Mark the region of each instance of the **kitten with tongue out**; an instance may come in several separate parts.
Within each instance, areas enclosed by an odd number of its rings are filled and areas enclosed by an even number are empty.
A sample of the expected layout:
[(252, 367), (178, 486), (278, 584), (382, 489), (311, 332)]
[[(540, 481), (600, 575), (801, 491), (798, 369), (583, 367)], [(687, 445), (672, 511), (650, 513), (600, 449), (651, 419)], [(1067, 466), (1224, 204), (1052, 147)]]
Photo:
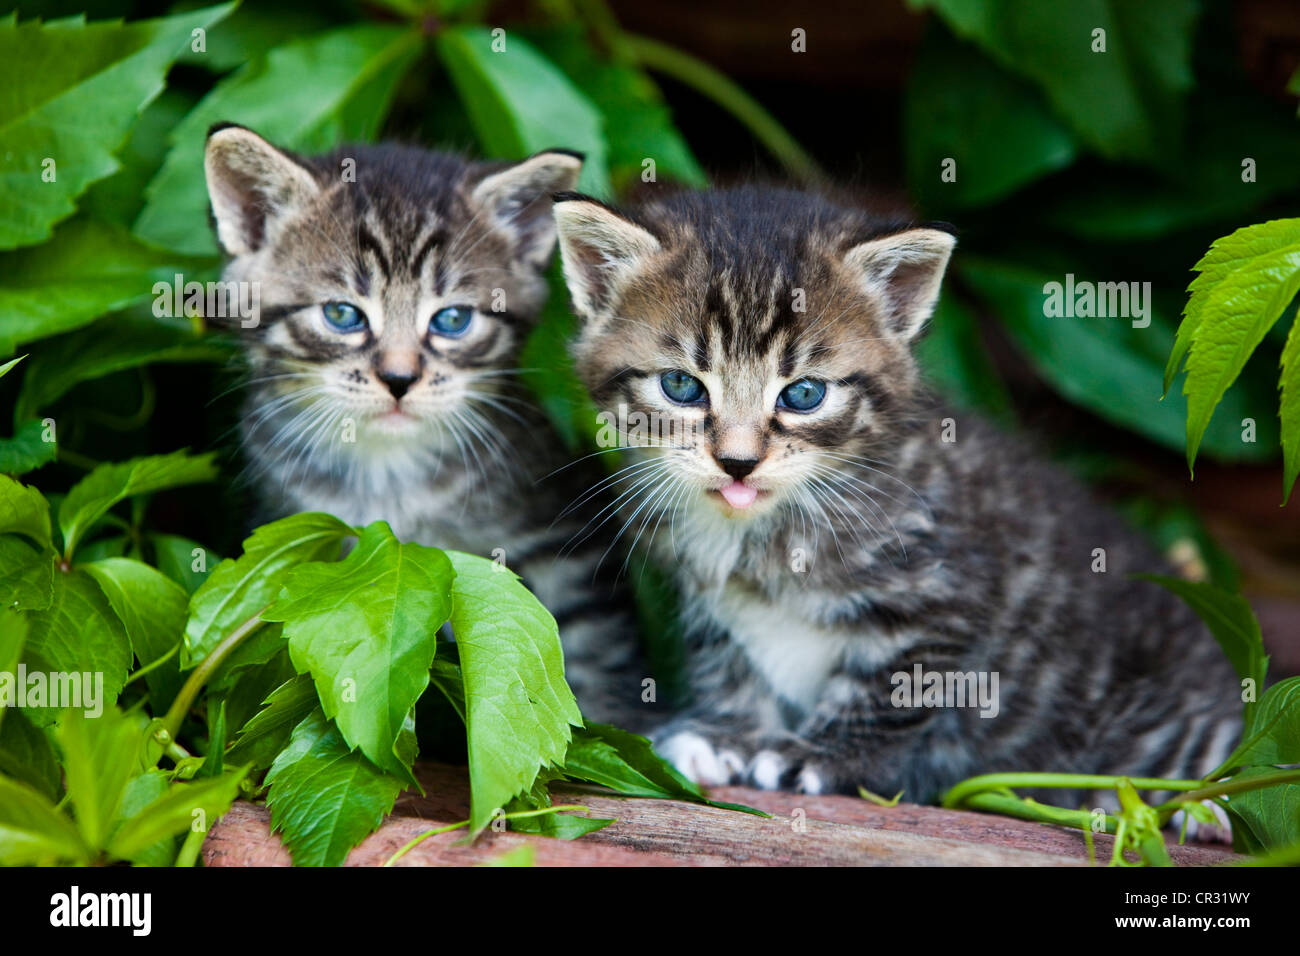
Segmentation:
[[(572, 355), (597, 407), (627, 424), (628, 461), (606, 480), (619, 494), (600, 517), (621, 525), (620, 538), (667, 570), (679, 593), (689, 704), (650, 734), (655, 749), (695, 782), (823, 792), (906, 792), (906, 800), (933, 800), (962, 778), (1010, 767), (1201, 778), (1223, 762), (1240, 733), (1240, 684), (1206, 627), (1172, 595), (1129, 572), (1165, 568), (1124, 523), (1096, 506), (1069, 475), (1041, 462), (1023, 445), (926, 394), (912, 348), (931, 314), (955, 238), (943, 228), (879, 219), (869, 212), (789, 189), (742, 188), (660, 196), (624, 214), (586, 197), (560, 195), (555, 210), (567, 284), (580, 324)], [(974, 688), (931, 705), (928, 676), (990, 680), (1003, 709), (974, 707)], [(1109, 574), (1096, 574), (1087, 557), (1094, 546), (1106, 551)], [(898, 693), (924, 670), (927, 692)]]

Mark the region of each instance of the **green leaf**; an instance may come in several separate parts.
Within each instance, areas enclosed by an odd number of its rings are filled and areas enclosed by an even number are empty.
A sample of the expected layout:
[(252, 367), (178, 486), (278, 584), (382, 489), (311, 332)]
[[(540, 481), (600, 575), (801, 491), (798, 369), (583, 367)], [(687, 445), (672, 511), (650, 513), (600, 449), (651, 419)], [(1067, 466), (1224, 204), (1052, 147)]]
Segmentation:
[(1164, 374), (1164, 389), (1167, 393), (1203, 322), (1207, 305), (1211, 301), (1208, 293), (1235, 272), (1280, 249), (1300, 243), (1300, 219), (1285, 219), (1244, 227), (1215, 241), (1205, 255), (1193, 268), (1198, 274), (1189, 287), (1190, 294)]
[(611, 194), (605, 136), (599, 109), (554, 65), (519, 35), (506, 35), (504, 52), (494, 52), (492, 32), (486, 27), (458, 26), (441, 30), (436, 39), (438, 52), (463, 102), (485, 153), (516, 160), (549, 148), (562, 147), (582, 152), (585, 159), (579, 183), (580, 190), (604, 198)]
[(556, 839), (573, 840), (604, 828), (618, 821), (614, 818), (601, 818), (582, 816), (569, 813), (549, 813), (543, 815), (528, 817), (517, 817), (508, 821), (508, 826), (511, 831), (541, 835)]
[[(102, 678), (103, 699), (96, 702), (108, 712), (123, 686), (132, 658), (129, 641), (122, 624), (112, 609), (99, 586), (93, 579), (77, 570), (66, 572), (56, 570), (52, 577), (52, 600), (49, 609), (31, 613), (25, 658), (28, 672), (66, 675), (69, 680), (76, 674), (83, 685), (82, 698), (87, 698), (83, 682), (91, 674), (97, 689), (100, 674)], [(47, 726), (59, 718), (48, 690), (46, 706), (33, 706), (29, 703), (25, 713), (39, 726)], [(78, 715), (84, 708), (73, 708)]]
[[(1201, 276), (1191, 286), (1192, 299), (1203, 296), (1186, 361), (1187, 372), (1183, 390), (1188, 398), (1187, 437), (1187, 460), (1190, 469), (1210, 419), (1229, 386), (1236, 380), (1248, 359), (1300, 290), (1300, 240), (1255, 257), (1223, 276), (1216, 270), (1212, 279), (1201, 285)], [(1279, 231), (1292, 232), (1297, 222), (1282, 220)]]
[(46, 733), (34, 725), (23, 712), (14, 710), (6, 715), (0, 727), (0, 775), (11, 777), (27, 784), (51, 800), (58, 800), (61, 783), (61, 773), (53, 747)]
[(0, 57), (8, 76), (5, 95), (0, 100), (0, 152), (6, 159), (0, 178), (0, 250), (35, 243), (49, 237), (51, 225), (75, 211), (75, 200), (91, 183), (113, 174), (120, 166), (114, 158), (142, 108), (162, 91), (165, 74), (195, 29), (210, 27), (235, 8), (233, 3), (163, 18), (124, 25), (113, 21), (87, 24), (82, 16), (49, 22), (0, 20)]
[(1224, 768), (1291, 764), (1300, 763), (1300, 677), (1292, 677), (1277, 683), (1264, 692), (1255, 707), (1248, 711), (1241, 743), (1223, 764)]
[[(244, 4), (207, 33), (205, 51), (186, 50), (177, 62), (219, 73), (228, 73), (267, 53), (286, 37), (305, 36), (321, 32), (337, 23), (337, 12), (325, 7), (290, 5), (281, 6)], [(195, 6), (192, 0), (185, 0), (175, 8)]]
[[(114, 834), (124, 822), (134, 817), (145, 807), (167, 793), (170, 783), (168, 774), (154, 767), (131, 779), (126, 786), (112, 829)], [(175, 839), (161, 841), (136, 854), (132, 861), (135, 865), (148, 866), (170, 866), (176, 854)]]
[[(28, 617), (17, 608), (0, 608), (0, 688), (6, 688), (6, 694), (0, 694), (0, 730), (3, 730), (5, 716), (13, 702), (7, 695), (8, 690), (16, 691), (16, 687), (8, 682), (14, 679), (26, 640), (29, 627)], [(4, 577), (8, 579), (8, 569), (1, 565), (5, 572)]]
[(477, 833), (490, 822), (494, 811), (531, 786), (542, 768), (561, 765), (571, 734), (571, 726), (581, 726), (581, 716), (563, 675), (563, 659), (555, 620), (509, 569), (489, 560), (457, 552), (447, 552), (455, 571), (451, 620), (464, 679), (471, 788), (471, 831)]
[(1281, 370), (1279, 385), (1281, 394), (1279, 414), (1284, 463), (1283, 504), (1287, 503), (1297, 478), (1300, 474), (1300, 319), (1296, 319), (1291, 326), (1280, 360)]
[(656, 753), (647, 739), (609, 725), (587, 722), (586, 727), (576, 730), (564, 762), (565, 776), (609, 787), (625, 795), (684, 800), (761, 815), (767, 815), (743, 805), (711, 801), (697, 786)]
[[(1068, 129), (1052, 114), (1039, 91), (1025, 81), (1002, 70), (974, 48), (953, 38), (946, 30), (932, 29), (928, 33), (909, 75), (904, 108), (904, 139), (909, 187), (927, 204), (939, 207), (969, 207), (989, 204), (1075, 161), (1076, 144)], [(951, 182), (941, 179), (945, 161), (956, 161)]]
[(192, 596), (182, 655), (182, 666), (188, 668), (198, 663), (226, 636), (273, 603), (289, 571), (300, 563), (338, 558), (343, 540), (356, 534), (352, 528), (332, 516), (320, 513), (306, 513), (288, 517), (260, 527), (244, 542), (244, 552), (239, 558), (223, 560)]
[(1142, 573), (1134, 576), (1156, 583), (1182, 598), (1207, 626), (1232, 664), (1240, 678), (1252, 680), (1258, 690), (1263, 688), (1268, 663), (1258, 622), (1249, 603), (1245, 598), (1208, 583), (1196, 582), (1153, 574)]
[(72, 823), (44, 796), (24, 783), (0, 776), (0, 866), (49, 865), (60, 863), (84, 863), (89, 861), (90, 854)]
[(288, 743), (293, 729), (319, 706), (319, 700), (314, 683), (308, 675), (298, 675), (276, 688), (265, 700), (265, 707), (244, 724), (235, 743), (227, 754), (227, 760), (234, 765), (250, 764), (259, 769), (269, 767)]
[[(992, 305), (1003, 325), (1035, 370), (1062, 396), (1114, 424), (1144, 436), (1172, 450), (1182, 450), (1186, 443), (1186, 398), (1172, 393), (1160, 401), (1162, 371), (1174, 336), (1155, 305), (1150, 303), (1149, 327), (1133, 329), (1130, 318), (1051, 317), (1045, 314), (1046, 283), (1063, 281), (1066, 273), (1052, 274), (1006, 262), (967, 256), (957, 265), (960, 274), (980, 297)], [(1222, 461), (1267, 461), (1276, 456), (1272, 386), (1243, 380), (1242, 386), (1224, 398), (1224, 414), (1208, 427), (1204, 440), (1207, 453)], [(1247, 417), (1256, 419), (1256, 442), (1243, 442), (1240, 422)], [(1083, 272), (1078, 278), (1091, 280), (1093, 276)]]
[[(58, 227), (52, 240), (41, 245), (0, 256), (0, 312), (6, 319), (0, 330), (0, 355), (9, 354), (18, 344), (52, 336), (85, 326), (103, 315), (148, 298), (156, 282), (173, 283), (176, 272), (191, 272), (210, 265), (144, 246), (121, 227), (77, 218)], [(94, 361), (92, 356), (82, 356), (85, 361)], [(96, 345), (105, 344), (101, 336)]]
[(44, 440), (48, 429), (42, 421), (34, 419), (22, 423), (17, 429), (13, 437), (8, 439), (0, 439), (0, 473), (11, 475), (21, 475), (36, 469), (56, 458), (57, 442)]
[(476, 865), (486, 867), (531, 867), (535, 866), (536, 848), (532, 843), (526, 843)]
[(187, 594), (192, 595), (211, 573), (209, 566), (215, 567), (220, 557), (191, 539), (170, 534), (154, 533), (147, 536), (152, 546), (157, 569), (183, 587)]
[(644, 159), (654, 159), (656, 176), (694, 187), (707, 187), (708, 178), (673, 123), (671, 113), (654, 81), (643, 70), (600, 56), (580, 24), (570, 23), (529, 32), (529, 38), (591, 101), (601, 113), (604, 140), (609, 150), (609, 166), (615, 186), (621, 188), (640, 181)]
[[(934, 8), (955, 32), (979, 45), (1007, 69), (1026, 77), (1041, 87), (1055, 110), (1092, 149), (1108, 159), (1134, 159), (1160, 164), (1175, 150), (1182, 132), (1185, 96), (1193, 84), (1191, 64), (1194, 31), (1200, 5), (1193, 0), (1145, 0), (1141, 4), (1115, 0), (1077, 0), (1071, 4), (989, 3), (984, 0), (911, 0), (913, 6)], [(1093, 52), (1094, 30), (1105, 30), (1105, 52)]]
[(232, 343), (214, 336), (197, 334), (188, 319), (164, 319), (127, 312), (109, 317), (88, 328), (60, 337), (44, 345), (26, 374), (15, 412), (15, 421), (36, 416), (39, 410), (48, 406), (79, 383), (148, 364), (170, 362), (215, 362), (228, 360), (234, 355)]
[(208, 218), (208, 200), (203, 169), (203, 153), (208, 127), (224, 120), (246, 125), (282, 147), (309, 153), (335, 147), (340, 142), (370, 140), (377, 134), (397, 83), (422, 46), (418, 32), (390, 25), (358, 24), (311, 36), (277, 47), (219, 83), (171, 133), (172, 148), (160, 171), (147, 188), (148, 202), (135, 224), (136, 234), (162, 247), (193, 255), (212, 255), (218, 250), (209, 230), (197, 226)]
[(191, 783), (173, 783), (166, 793), (146, 805), (128, 819), (117, 829), (107, 847), (109, 855), (115, 858), (134, 861), (162, 841), (199, 827), (205, 831), (227, 810), (238, 795), (240, 781), (245, 777), (242, 770)]
[[(1300, 841), (1300, 785), (1288, 783), (1265, 787), (1232, 795), (1228, 801), (1228, 810), (1235, 820), (1245, 824), (1261, 849), (1274, 848), (1293, 845)], [(1235, 781), (1246, 780), (1276, 772), (1271, 768), (1250, 767), (1233, 776)]]
[(42, 611), (50, 607), (53, 599), (54, 558), (49, 552), (37, 551), (16, 535), (0, 535), (0, 578), (5, 581), (5, 607), (14, 611)]
[(141, 729), (114, 707), (107, 707), (98, 719), (86, 717), (77, 707), (66, 711), (55, 734), (62, 752), (69, 799), (74, 809), (78, 829), (87, 844), (95, 850), (105, 847), (129, 779), (140, 772), (139, 762), (142, 740)]
[(402, 779), (383, 772), (361, 754), (350, 749), (336, 727), (318, 709), (295, 727), (288, 746), (276, 759), (265, 780), (270, 789), (267, 803), (271, 811), (273, 829), (282, 833), (296, 866), (341, 866), (349, 851), (378, 827), (404, 786)]
[(33, 487), (26, 486), (11, 478), (0, 474), (0, 533), (16, 533), (25, 535), (43, 547), (52, 548), (49, 506), (43, 495)]
[[(113, 557), (82, 565), (81, 569), (97, 581), (117, 616), (122, 621), (134, 652), (141, 665), (151, 664), (171, 652), (181, 642), (187, 618), (188, 596), (180, 586), (157, 570), (139, 561), (121, 557)], [(183, 684), (177, 656), (145, 674), (144, 678), (150, 690), (152, 711), (160, 714), (171, 702)]]
[(2, 378), (10, 371), (20, 363), (24, 359), (28, 357), (24, 355), (12, 359), (0, 366), (0, 378)]
[(416, 783), (408, 768), (395, 757), (393, 749), (409, 712), (427, 686), (439, 628), (451, 614), (452, 563), (439, 549), (399, 542), (382, 520), (365, 527), (355, 548), (342, 562), (302, 564), (290, 573), (279, 597), (262, 619), (282, 622), (296, 670), (313, 676), (326, 717), (334, 720), (349, 746), (358, 747), (376, 766)]
[(101, 465), (71, 489), (59, 508), (59, 523), (64, 536), (64, 556), (72, 556), (82, 536), (116, 504), (130, 497), (184, 485), (212, 481), (217, 475), (214, 452), (193, 457), (182, 451), (164, 455), (137, 458), (123, 463)]

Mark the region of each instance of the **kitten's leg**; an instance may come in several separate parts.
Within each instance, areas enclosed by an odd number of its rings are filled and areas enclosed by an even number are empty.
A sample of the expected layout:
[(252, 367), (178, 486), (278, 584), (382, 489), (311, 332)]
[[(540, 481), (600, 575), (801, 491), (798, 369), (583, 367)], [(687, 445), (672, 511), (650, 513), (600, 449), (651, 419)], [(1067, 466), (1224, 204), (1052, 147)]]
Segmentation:
[(796, 731), (768, 737), (757, 746), (742, 775), (745, 782), (756, 787), (811, 793), (856, 793), (860, 787), (890, 798), (902, 790), (913, 803), (934, 800), (945, 787), (969, 774), (974, 766), (970, 741), (960, 728), (961, 715), (953, 711), (895, 707), (891, 702), (887, 672), (865, 678), (843, 672), (830, 679), (815, 710), (799, 723)]
[(740, 648), (720, 631), (688, 634), (689, 677), (693, 701), (690, 707), (651, 734), (656, 751), (692, 781), (711, 786), (741, 782), (762, 738), (780, 726), (780, 714), (770, 689), (752, 669)]

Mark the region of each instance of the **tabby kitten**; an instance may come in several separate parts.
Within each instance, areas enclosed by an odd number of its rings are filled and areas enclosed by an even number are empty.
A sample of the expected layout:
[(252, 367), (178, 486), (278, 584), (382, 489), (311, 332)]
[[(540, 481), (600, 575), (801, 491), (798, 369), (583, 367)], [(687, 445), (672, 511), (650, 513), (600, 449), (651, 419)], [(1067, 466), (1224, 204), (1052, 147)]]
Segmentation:
[(262, 521), (302, 511), (327, 511), (356, 526), (383, 518), (400, 539), (497, 557), (518, 573), (560, 623), (568, 678), (587, 717), (635, 724), (641, 701), (633, 625), (621, 592), (595, 569), (607, 542), (595, 536), (560, 560), (556, 555), (584, 521), (551, 523), (573, 496), (554, 482), (536, 482), (567, 464), (562, 445), (539, 410), (511, 393), (519, 351), (548, 292), (543, 273), (556, 245), (550, 194), (576, 184), (582, 158), (564, 151), (547, 151), (514, 165), (468, 162), (461, 157), (394, 145), (351, 146), (309, 159), (281, 150), (246, 128), (221, 124), (208, 134), (205, 169), (218, 238), (230, 257), (224, 280), (258, 284), (261, 306), (258, 323), (229, 323), (240, 335), (250, 373), (242, 425), (243, 444), (261, 500)]
[[(558, 195), (555, 211), (567, 283), (583, 324), (573, 350), (580, 374), (600, 408), (669, 421), (671, 437), (639, 442), (617, 500), (644, 547), (673, 570), (683, 598), (693, 703), (653, 735), (661, 752), (696, 781), (820, 793), (869, 790), (927, 801), (972, 773), (1014, 770), (1200, 776), (1224, 758), (1238, 734), (1235, 676), (1209, 634), (1179, 600), (1129, 573), (1162, 569), (1161, 560), (1069, 476), (973, 417), (944, 409), (922, 388), (912, 348), (934, 305), (955, 239), (945, 228), (898, 225), (805, 193), (749, 187), (678, 195), (623, 213), (577, 194)], [(961, 706), (961, 687), (994, 691), (977, 706)], [(947, 696), (934, 693), (930, 674), (941, 675)]]

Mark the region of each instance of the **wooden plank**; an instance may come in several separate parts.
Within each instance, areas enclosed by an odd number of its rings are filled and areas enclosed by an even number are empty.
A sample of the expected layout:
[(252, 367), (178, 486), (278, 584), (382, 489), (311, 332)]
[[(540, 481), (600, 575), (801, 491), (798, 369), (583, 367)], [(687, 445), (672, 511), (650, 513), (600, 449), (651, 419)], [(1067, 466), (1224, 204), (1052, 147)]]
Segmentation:
[[(1078, 832), (986, 815), (905, 804), (886, 809), (853, 797), (765, 792), (736, 787), (715, 789), (717, 799), (743, 803), (773, 814), (768, 818), (677, 801), (624, 798), (591, 787), (557, 788), (557, 801), (583, 804), (596, 817), (616, 818), (616, 823), (573, 842), (508, 832), (486, 832), (470, 846), (464, 842), (464, 830), (426, 839), (398, 863), (404, 866), (470, 865), (491, 860), (525, 844), (532, 844), (538, 866), (695, 866), (699, 865), (792, 866), (1054, 866), (1087, 864), (1084, 843)], [(419, 834), (467, 818), (470, 805), (465, 769), (422, 762), (416, 769), (426, 795), (404, 794), (384, 825), (350, 854), (347, 866), (377, 866)], [(212, 830), (203, 851), (208, 866), (288, 866), (291, 861), (278, 836), (271, 833), (265, 805), (240, 802)], [(1176, 863), (1208, 865), (1232, 857), (1227, 851), (1205, 847), (1171, 847)], [(1098, 838), (1098, 856), (1104, 861), (1110, 855), (1110, 837)]]

